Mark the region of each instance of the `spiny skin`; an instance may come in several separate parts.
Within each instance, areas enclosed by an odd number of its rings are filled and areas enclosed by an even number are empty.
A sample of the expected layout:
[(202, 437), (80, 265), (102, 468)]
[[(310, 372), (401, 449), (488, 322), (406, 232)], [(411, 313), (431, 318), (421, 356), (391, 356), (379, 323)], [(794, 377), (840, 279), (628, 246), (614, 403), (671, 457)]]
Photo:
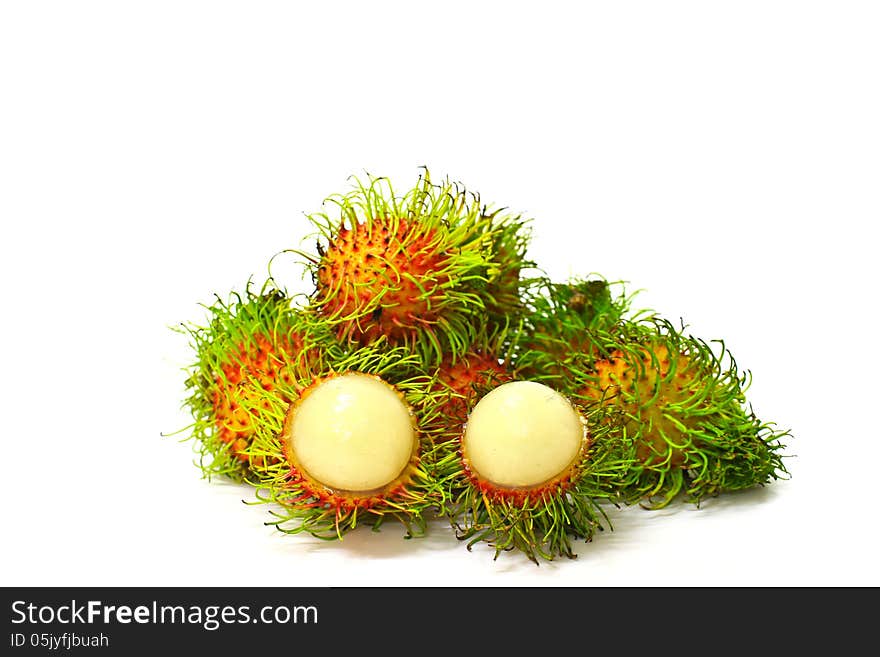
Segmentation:
[[(428, 363), (416, 372), (431, 377), (432, 400), (437, 404), (433, 409), (426, 409), (437, 421), (425, 424), (426, 431), (431, 437), (433, 442), (454, 449), (470, 410), (478, 399), (500, 384), (517, 378), (517, 373), (510, 365), (509, 352), (515, 341), (516, 329), (510, 329), (507, 323), (500, 326), (495, 318), (485, 315), (473, 321), (474, 339), (463, 354), (457, 355), (448, 352), (437, 366)], [(432, 458), (440, 458), (439, 452), (432, 452)]]
[(442, 393), (446, 393), (446, 400), (442, 405), (440, 411), (451, 431), (449, 437), (454, 437), (460, 433), (460, 428), (467, 418), (469, 410), (478, 398), (487, 391), (502, 383), (513, 380), (514, 375), (500, 362), (498, 357), (491, 353), (475, 351), (469, 353), (454, 361), (450, 358), (445, 359), (437, 370), (435, 388)]
[(317, 316), (292, 308), (290, 298), (268, 281), (257, 294), (249, 283), (243, 294), (233, 293), (227, 302), (218, 298), (209, 308), (210, 320), (206, 325), (183, 324), (181, 330), (189, 335), (196, 360), (188, 369), (187, 386), (191, 392), (185, 403), (193, 416), (192, 435), (200, 455), (199, 465), (206, 477), (222, 475), (238, 480), (246, 476), (254, 464), (247, 452), (262, 410), (253, 403), (265, 393), (278, 396), (280, 401), (289, 403), (290, 397), (279, 391), (279, 384), (290, 382), (295, 368), (303, 364), (338, 357), (339, 350), (328, 327)]
[[(684, 448), (687, 432), (695, 428), (695, 416), (681, 417), (676, 420), (666, 414), (669, 408), (688, 405), (688, 401), (695, 400), (692, 409), (694, 413), (706, 408), (710, 402), (699, 399), (703, 386), (696, 368), (688, 368), (689, 360), (683, 354), (670, 354), (667, 345), (657, 344), (643, 348), (640, 361), (637, 354), (631, 364), (620, 350), (614, 351), (609, 358), (595, 362), (596, 384), (583, 388), (583, 396), (614, 405), (623, 410), (628, 418), (627, 427), (631, 435), (641, 434), (641, 440), (637, 443), (636, 458), (646, 466), (667, 463), (671, 467), (680, 467), (685, 461)], [(683, 423), (685, 430), (679, 428)]]
[(528, 291), (540, 279), (536, 263), (527, 258), (527, 250), (532, 236), (531, 229), (527, 222), (518, 217), (505, 216), (500, 209), (491, 211), (484, 207), (482, 212), (484, 219), (497, 223), (497, 230), (493, 231), (494, 238), (492, 247), (493, 263), (490, 269), (486, 289), (482, 295), (486, 300), (487, 319), (491, 325), (499, 328), (510, 324), (512, 318), (521, 316), (526, 310), (525, 300)]
[(605, 359), (585, 358), (580, 370), (575, 361), (567, 361), (568, 384), (574, 397), (587, 405), (604, 405), (611, 428), (630, 436), (635, 447), (633, 465), (620, 493), (628, 504), (637, 501), (648, 507), (664, 507), (682, 491), (688, 501), (697, 503), (709, 496), (766, 484), (787, 474), (781, 456), (783, 432), (759, 420), (747, 406), (745, 394), (749, 382), (748, 374), (739, 372), (730, 352), (722, 346), (720, 357), (706, 342), (684, 335), (667, 322), (654, 318), (651, 322), (624, 324), (616, 335), (597, 333), (594, 339), (605, 349), (614, 342), (619, 346)]
[[(276, 519), (268, 523), (282, 532), (291, 534), (304, 532), (323, 539), (338, 539), (361, 524), (371, 525), (376, 530), (388, 517), (400, 521), (407, 529), (407, 537), (420, 535), (425, 532), (427, 511), (435, 505), (439, 495), (433, 475), (426, 466), (422, 455), (431, 445), (420, 426), (421, 422), (435, 422), (430, 412), (419, 413), (416, 423), (420, 444), (408, 466), (399, 478), (379, 491), (360, 493), (336, 490), (317, 481), (299, 469), (293, 451), (287, 441), (286, 432), (300, 402), (323, 381), (350, 372), (368, 374), (378, 377), (395, 388), (408, 407), (430, 409), (438, 407), (436, 401), (431, 400), (430, 377), (410, 375), (421, 365), (418, 356), (401, 347), (389, 348), (383, 344), (381, 348), (365, 347), (353, 350), (334, 362), (333, 367), (304, 367), (296, 369), (294, 382), (278, 384), (282, 395), (260, 390), (251, 407), (263, 409), (255, 426), (255, 435), (247, 451), (253, 464), (253, 476), (247, 480), (256, 487), (259, 502), (275, 504), (279, 510), (270, 512)], [(286, 396), (295, 400), (291, 405), (281, 401)]]
[[(247, 346), (244, 342), (238, 343), (236, 351), (229, 354), (229, 360), (220, 365), (221, 372), (215, 376), (212, 398), (214, 420), (220, 440), (229, 445), (234, 457), (246, 464), (250, 462), (246, 452), (253, 434), (255, 417), (241, 402), (245, 399), (252, 401), (258, 396), (255, 386), (271, 392), (275, 390), (278, 382), (290, 382), (292, 378), (287, 365), (303, 350), (304, 339), (302, 335), (296, 333), (284, 335), (273, 334), (269, 336), (256, 332)], [(279, 393), (279, 400), (288, 403), (292, 401), (285, 393)]]
[(525, 329), (519, 336), (515, 359), (518, 370), (526, 376), (535, 377), (548, 383), (558, 382), (565, 371), (563, 363), (575, 355), (580, 362), (585, 358), (597, 358), (607, 354), (593, 336), (599, 331), (610, 331), (625, 318), (642, 316), (647, 312), (630, 313), (631, 297), (622, 292), (613, 293), (612, 284), (601, 278), (574, 279), (565, 283), (555, 283), (545, 278), (536, 280), (527, 290), (529, 311), (525, 313)]
[(609, 429), (633, 440), (632, 465), (625, 481), (620, 484), (619, 494), (624, 503), (640, 502), (645, 506), (665, 506), (682, 490), (687, 500), (696, 503), (711, 495), (766, 484), (787, 474), (780, 454), (784, 433), (759, 420), (746, 405), (747, 374), (740, 374), (730, 353), (724, 348), (719, 358), (705, 342), (686, 335), (649, 310), (631, 311), (631, 297), (612, 295), (608, 284), (600, 280), (578, 280), (564, 284), (547, 283), (530, 301), (536, 312), (527, 316), (528, 327), (517, 351), (516, 366), (533, 379), (553, 385), (586, 407), (603, 406)]
[[(351, 323), (342, 322), (336, 327), (340, 338), (353, 335), (360, 341), (371, 343), (384, 334), (393, 343), (403, 342), (417, 327), (437, 324), (443, 299), (443, 290), (450, 282), (446, 267), (451, 254), (434, 250), (439, 237), (437, 229), (420, 230), (420, 226), (401, 219), (377, 218), (369, 223), (358, 223), (352, 228), (342, 227), (325, 252), (318, 270), (318, 291), (327, 299), (320, 311), (330, 318), (350, 318)], [(385, 298), (368, 317), (361, 316), (361, 309), (370, 306), (373, 301)]]
[(316, 255), (302, 253), (315, 284), (310, 306), (334, 326), (339, 339), (358, 346), (371, 345), (384, 338), (390, 346), (405, 346), (418, 353), (426, 363), (438, 364), (446, 355), (458, 356), (466, 352), (475, 337), (474, 325), (479, 317), (490, 316), (501, 322), (508, 315), (521, 311), (520, 271), (529, 264), (523, 258), (529, 234), (522, 218), (482, 206), (477, 196), (450, 182), (434, 185), (426, 171), (414, 187), (399, 197), (385, 178), (369, 178), (367, 185), (357, 181), (354, 191), (326, 199), (339, 208), (339, 218), (321, 212), (308, 216), (320, 233)]

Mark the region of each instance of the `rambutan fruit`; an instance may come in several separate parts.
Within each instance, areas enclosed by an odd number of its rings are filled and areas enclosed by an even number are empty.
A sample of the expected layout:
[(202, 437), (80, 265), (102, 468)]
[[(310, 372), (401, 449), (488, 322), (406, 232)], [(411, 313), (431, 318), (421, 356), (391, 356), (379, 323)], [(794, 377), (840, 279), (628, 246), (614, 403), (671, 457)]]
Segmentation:
[(473, 322), (480, 315), (502, 317), (520, 309), (519, 284), (528, 235), (524, 219), (482, 206), (479, 197), (450, 182), (434, 185), (426, 169), (414, 187), (401, 196), (396, 195), (388, 179), (370, 177), (366, 184), (358, 180), (350, 193), (332, 196), (325, 201), (340, 210), (334, 217), (322, 212), (309, 217), (318, 230), (317, 254), (301, 253), (316, 287), (309, 305), (330, 323), (342, 341), (364, 346), (385, 338), (390, 346), (405, 346), (421, 355), (424, 361), (440, 362), (447, 353), (454, 357), (464, 353), (474, 338)]
[(581, 364), (585, 357), (599, 357), (598, 344), (593, 335), (600, 331), (611, 331), (624, 320), (635, 321), (650, 314), (644, 310), (633, 312), (631, 303), (633, 297), (624, 291), (621, 283), (611, 283), (603, 278), (594, 275), (589, 277), (576, 278), (564, 283), (556, 283), (546, 278), (538, 279), (527, 290), (526, 301), (528, 308), (524, 315), (524, 327), (518, 337), (514, 358), (521, 375), (552, 383), (564, 374), (563, 362), (575, 356)]
[(593, 338), (601, 357), (586, 357), (578, 368), (576, 359), (567, 361), (568, 375), (566, 391), (579, 403), (605, 406), (609, 429), (625, 432), (634, 445), (633, 465), (620, 491), (627, 502), (639, 501), (646, 507), (664, 507), (682, 491), (687, 500), (696, 503), (711, 495), (763, 485), (788, 474), (781, 456), (782, 438), (789, 433), (759, 420), (747, 404), (745, 395), (751, 377), (748, 372), (741, 373), (729, 350), (720, 342), (720, 355), (706, 342), (675, 329), (669, 322), (655, 317), (651, 321), (622, 325), (616, 334), (596, 333)]
[(463, 424), (467, 418), (469, 409), (481, 390), (491, 389), (502, 383), (512, 380), (512, 375), (495, 354), (479, 351), (469, 351), (454, 361), (450, 358), (446, 358), (437, 369), (437, 386), (448, 391), (448, 396), (441, 410), (443, 416), (453, 421), (454, 425)]
[(377, 528), (389, 517), (399, 520), (407, 528), (407, 537), (421, 535), (426, 527), (426, 512), (436, 504), (438, 497), (435, 481), (421, 458), (429, 443), (420, 428), (414, 408), (429, 407), (430, 378), (408, 376), (419, 361), (415, 355), (400, 347), (380, 350), (368, 346), (351, 352), (330, 369), (300, 367), (294, 380), (281, 385), (284, 395), (263, 394), (254, 405), (264, 410), (247, 454), (258, 463), (253, 469), (258, 501), (275, 505), (274, 520), (267, 523), (288, 534), (306, 532), (320, 538), (335, 539), (363, 524)]
[(178, 329), (189, 334), (196, 361), (187, 369), (189, 375), (186, 384), (190, 392), (184, 404), (191, 412), (193, 423), (189, 428), (199, 454), (199, 465), (206, 476), (225, 475), (238, 480), (245, 476), (253, 463), (248, 451), (262, 409), (253, 402), (264, 397), (263, 393), (278, 395), (280, 403), (290, 401), (281, 384), (290, 382), (297, 365), (309, 366), (339, 357), (341, 353), (330, 330), (316, 315), (294, 308), (287, 294), (268, 280), (257, 294), (249, 282), (243, 294), (234, 292), (226, 302), (218, 297), (213, 305), (207, 306), (209, 320), (204, 326), (186, 322)]
[[(599, 503), (613, 496), (617, 481), (629, 464), (617, 456), (628, 451), (619, 447), (620, 435), (605, 440), (606, 424), (593, 422), (564, 396), (552, 388), (541, 383), (520, 380), (501, 384), (480, 399), (472, 409), (454, 450), (439, 445), (435, 473), (444, 493), (443, 511), (449, 518), (458, 538), (467, 542), (468, 549), (480, 542), (487, 542), (495, 551), (495, 557), (505, 550), (519, 550), (537, 564), (539, 558), (551, 560), (558, 556), (574, 557), (572, 537), (590, 541), (608, 518)], [(601, 414), (601, 407), (595, 407), (594, 415)]]
[(787, 474), (780, 456), (782, 432), (759, 420), (745, 403), (749, 375), (740, 373), (729, 351), (723, 348), (720, 356), (705, 342), (677, 330), (667, 321), (647, 310), (633, 310), (633, 296), (615, 291), (607, 281), (593, 277), (562, 284), (546, 283), (528, 300), (533, 311), (525, 316), (526, 328), (520, 339), (514, 363), (521, 374), (556, 387), (586, 409), (601, 405), (608, 434), (623, 433), (633, 444), (632, 466), (618, 493), (625, 502), (639, 501), (645, 506), (665, 506), (682, 491), (686, 499), (697, 503), (707, 496), (764, 484)]
[(447, 354), (435, 369), (425, 368), (423, 372), (432, 376), (432, 402), (439, 405), (432, 417), (436, 418), (438, 425), (427, 429), (435, 442), (445, 442), (458, 438), (474, 403), (485, 394), (502, 383), (513, 380), (517, 374), (509, 367), (510, 332), (505, 328), (490, 328), (489, 322), (482, 318), (477, 329), (478, 338), (472, 343), (466, 352), (458, 356)]

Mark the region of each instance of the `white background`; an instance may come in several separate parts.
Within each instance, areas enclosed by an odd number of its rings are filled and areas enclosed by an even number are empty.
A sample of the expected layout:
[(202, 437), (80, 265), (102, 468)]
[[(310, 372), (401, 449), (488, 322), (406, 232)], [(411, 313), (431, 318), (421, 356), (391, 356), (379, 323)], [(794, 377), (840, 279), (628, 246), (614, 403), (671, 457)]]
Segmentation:
[[(521, 3), (7, 2), (0, 9), (0, 219), (3, 227), (2, 522), (0, 581), (5, 585), (772, 585), (879, 585), (877, 520), (878, 384), (877, 222), (880, 214), (880, 9), (872, 2), (740, 2)], [(723, 338), (754, 381), (749, 396), (758, 415), (792, 430), (790, 479), (764, 489), (653, 513), (632, 507), (613, 515), (615, 530), (577, 548), (579, 558), (535, 566), (519, 555), (465, 550), (441, 522), (422, 540), (405, 542), (392, 524), (379, 535), (357, 532), (339, 544), (283, 535), (265, 526), (266, 508), (243, 505), (248, 488), (204, 481), (192, 463), (191, 445), (159, 435), (185, 425), (183, 373), (191, 355), (185, 340), (167, 327), (205, 318), (199, 304), (264, 275), (271, 255), (300, 244), (307, 230), (304, 213), (318, 210), (325, 195), (348, 190), (348, 175), (368, 172), (390, 176), (400, 189), (414, 183), (422, 164), (481, 193), (484, 200), (534, 217), (531, 255), (556, 279), (594, 271), (644, 290), (639, 303), (687, 323), (701, 338)], [(304, 288), (297, 269), (280, 267), (289, 288)]]

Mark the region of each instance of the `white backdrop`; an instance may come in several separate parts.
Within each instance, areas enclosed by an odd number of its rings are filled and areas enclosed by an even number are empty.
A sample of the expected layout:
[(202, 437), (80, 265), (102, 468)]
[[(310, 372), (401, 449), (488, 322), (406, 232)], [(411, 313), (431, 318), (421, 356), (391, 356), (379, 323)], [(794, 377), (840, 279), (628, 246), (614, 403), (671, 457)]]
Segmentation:
[[(4, 3), (0, 9), (0, 212), (3, 228), (3, 457), (0, 580), (5, 585), (880, 585), (874, 460), (878, 447), (877, 243), (880, 167), (880, 9), (872, 2), (760, 2), (511, 3), (59, 2)], [(615, 530), (578, 547), (579, 558), (535, 566), (519, 555), (465, 550), (441, 522), (422, 540), (404, 542), (396, 527), (350, 535), (341, 544), (283, 535), (265, 526), (266, 508), (247, 506), (248, 488), (200, 480), (189, 444), (159, 436), (186, 424), (182, 367), (190, 361), (186, 340), (167, 327), (205, 316), (198, 305), (264, 275), (271, 255), (300, 244), (308, 228), (304, 216), (362, 171), (390, 176), (401, 189), (415, 182), (420, 164), (480, 192), (484, 200), (534, 217), (531, 256), (556, 278), (595, 272), (645, 290), (638, 301), (674, 320), (682, 317), (701, 338), (723, 338), (754, 381), (749, 396), (758, 415), (792, 430), (790, 480), (755, 491), (653, 513), (632, 507), (613, 515)], [(292, 267), (284, 274), (289, 287), (305, 286)]]

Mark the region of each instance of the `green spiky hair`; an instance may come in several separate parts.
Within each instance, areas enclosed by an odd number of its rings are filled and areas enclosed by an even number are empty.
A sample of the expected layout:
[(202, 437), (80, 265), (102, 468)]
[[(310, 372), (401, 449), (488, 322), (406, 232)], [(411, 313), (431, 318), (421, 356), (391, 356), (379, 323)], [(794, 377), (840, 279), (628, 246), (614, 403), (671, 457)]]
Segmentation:
[(636, 321), (650, 315), (646, 310), (633, 310), (632, 304), (633, 294), (626, 293), (621, 282), (610, 282), (596, 275), (575, 278), (563, 283), (554, 282), (545, 277), (533, 279), (526, 289), (525, 299), (528, 309), (524, 314), (524, 325), (517, 335), (513, 357), (517, 368), (523, 375), (532, 376), (549, 384), (561, 375), (560, 364), (573, 354), (580, 354), (594, 349), (597, 342), (591, 338), (595, 331), (613, 331), (614, 327), (625, 320)]
[(340, 358), (341, 352), (328, 326), (316, 315), (293, 307), (287, 294), (270, 279), (256, 292), (249, 280), (243, 293), (233, 292), (226, 301), (217, 296), (213, 304), (204, 306), (209, 313), (206, 324), (183, 323), (176, 330), (189, 336), (195, 360), (186, 370), (188, 395), (184, 402), (194, 421), (180, 432), (189, 431), (198, 455), (197, 463), (206, 477), (220, 475), (240, 480), (247, 475), (251, 462), (247, 452), (261, 408), (247, 408), (246, 400), (254, 396), (256, 388), (278, 396), (281, 382), (290, 378), (290, 366), (299, 362)]
[(582, 408), (578, 409), (586, 420), (589, 434), (589, 447), (583, 456), (565, 477), (549, 485), (530, 490), (502, 489), (480, 480), (466, 467), (460, 439), (454, 451), (441, 444), (435, 449), (436, 478), (444, 493), (441, 511), (449, 519), (458, 539), (464, 541), (469, 551), (480, 542), (494, 548), (495, 558), (505, 551), (520, 551), (537, 565), (541, 559), (549, 561), (561, 556), (575, 558), (573, 543), (579, 540), (589, 543), (598, 531), (611, 528), (611, 523), (603, 507), (603, 503), (616, 503), (621, 481), (631, 466), (626, 437), (618, 432), (611, 432), (609, 424), (600, 420), (605, 410), (595, 405), (589, 412)]
[[(363, 524), (377, 530), (386, 519), (396, 519), (405, 526), (407, 538), (422, 535), (425, 530), (428, 511), (436, 506), (443, 496), (423, 457), (432, 443), (421, 428), (422, 421), (431, 421), (429, 410), (437, 406), (431, 402), (430, 378), (411, 374), (420, 364), (417, 356), (403, 348), (377, 344), (353, 350), (329, 366), (319, 367), (301, 360), (293, 370), (294, 376), (279, 386), (284, 395), (265, 394), (252, 400), (253, 407), (262, 409), (261, 418), (248, 453), (255, 466), (249, 482), (256, 486), (258, 503), (271, 504), (274, 520), (266, 523), (287, 534), (308, 533), (321, 539), (336, 540)], [(395, 389), (410, 409), (419, 410), (416, 425), (419, 438), (419, 447), (401, 477), (382, 492), (359, 496), (336, 490), (312, 480), (289, 460), (283, 431), (286, 420), (295, 407), (296, 400), (303, 398), (322, 381), (349, 373), (369, 374), (380, 378)], [(283, 397), (294, 398), (293, 404), (283, 403)]]
[(533, 266), (524, 259), (529, 234), (526, 219), (482, 205), (478, 196), (449, 181), (433, 184), (426, 169), (415, 186), (401, 196), (396, 194), (387, 178), (370, 176), (365, 182), (355, 178), (351, 193), (330, 196), (325, 202), (338, 212), (310, 214), (309, 218), (317, 230), (317, 253), (300, 253), (315, 285), (310, 306), (332, 324), (339, 338), (362, 346), (381, 339), (417, 352), (425, 362), (439, 362), (445, 354), (463, 354), (474, 339), (474, 320), (482, 315), (500, 318), (521, 311), (520, 292), (522, 269)]
[(658, 317), (643, 321), (619, 323), (612, 332), (601, 330), (590, 333), (593, 350), (574, 355), (564, 362), (566, 392), (582, 404), (605, 407), (608, 429), (624, 433), (634, 446), (632, 466), (620, 490), (626, 502), (656, 508), (666, 505), (682, 492), (686, 500), (696, 503), (720, 493), (761, 486), (788, 474), (781, 456), (782, 439), (789, 432), (777, 430), (773, 424), (761, 421), (747, 404), (745, 395), (750, 381), (749, 372), (740, 372), (730, 351), (719, 341), (714, 341), (720, 351)]
[[(492, 327), (503, 328), (515, 323), (527, 310), (524, 300), (537, 281), (541, 280), (541, 273), (536, 263), (526, 256), (532, 235), (530, 223), (521, 217), (508, 214), (505, 208), (491, 209), (484, 205), (481, 212), (483, 219), (494, 223), (494, 229), (490, 231), (493, 237), (492, 260), (488, 273), (486, 290), (480, 294), (486, 301), (486, 319)], [(473, 201), (479, 205), (479, 197), (475, 196)]]
[(555, 282), (546, 277), (536, 279), (527, 290), (526, 301), (529, 310), (525, 313), (525, 327), (519, 340), (521, 352), (533, 351), (523, 361), (523, 367), (534, 367), (538, 372), (564, 359), (573, 352), (582, 352), (594, 347), (590, 336), (594, 331), (609, 330), (623, 320), (635, 321), (651, 314), (648, 310), (634, 310), (632, 301), (636, 294), (626, 292), (622, 281), (611, 282), (595, 274), (573, 278), (563, 283)]

